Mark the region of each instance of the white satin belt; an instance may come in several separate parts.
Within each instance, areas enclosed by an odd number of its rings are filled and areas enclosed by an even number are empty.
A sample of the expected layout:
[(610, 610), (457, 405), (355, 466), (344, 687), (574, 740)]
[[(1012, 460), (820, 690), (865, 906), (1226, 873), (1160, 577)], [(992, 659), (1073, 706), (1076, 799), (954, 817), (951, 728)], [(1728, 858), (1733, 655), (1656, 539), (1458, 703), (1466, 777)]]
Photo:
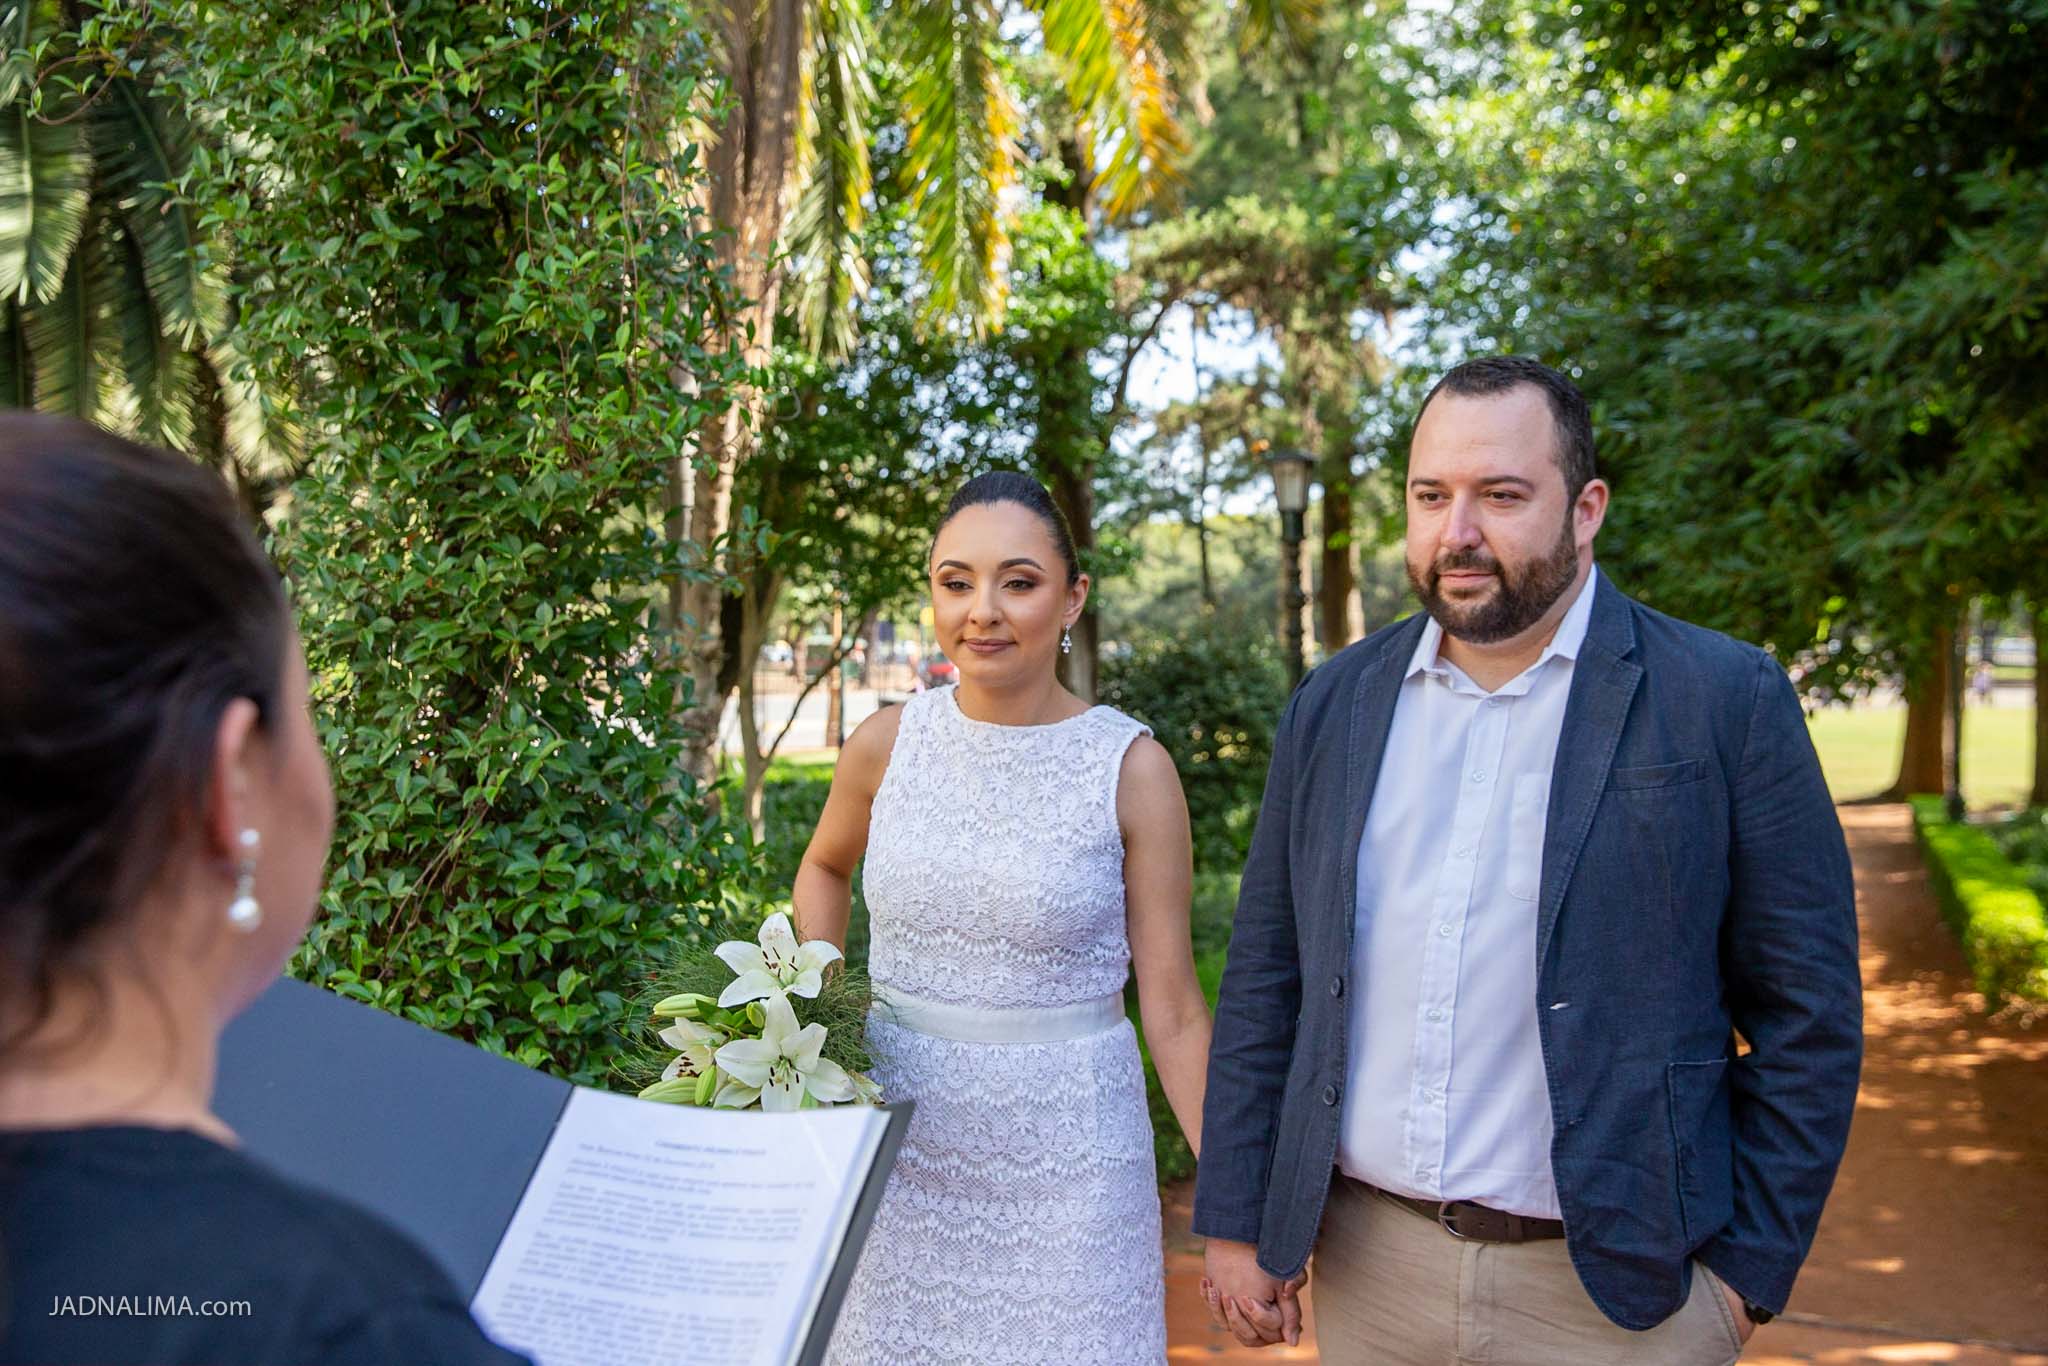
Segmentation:
[(940, 1002), (876, 985), (874, 989), (875, 1014), (884, 1021), (919, 1033), (959, 1041), (985, 1043), (1044, 1043), (1084, 1038), (1110, 1029), (1125, 1018), (1123, 994), (1115, 993), (1089, 1001), (1058, 1007), (980, 1008)]

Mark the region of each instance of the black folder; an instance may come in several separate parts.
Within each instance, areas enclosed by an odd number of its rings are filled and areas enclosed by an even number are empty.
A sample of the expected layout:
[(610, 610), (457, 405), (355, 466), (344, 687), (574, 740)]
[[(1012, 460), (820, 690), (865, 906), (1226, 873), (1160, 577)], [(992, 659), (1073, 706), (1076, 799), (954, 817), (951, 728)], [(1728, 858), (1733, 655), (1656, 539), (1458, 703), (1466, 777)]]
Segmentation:
[[(367, 1208), (408, 1233), (439, 1262), (468, 1299), (474, 1296), (575, 1087), (417, 1024), (302, 982), (284, 977), (231, 1024), (222, 1038), (214, 1111), (239, 1134), (247, 1152), (289, 1177)], [(819, 1364), (909, 1120), (909, 1104), (888, 1106), (889, 1120), (800, 1353), (797, 1366)]]

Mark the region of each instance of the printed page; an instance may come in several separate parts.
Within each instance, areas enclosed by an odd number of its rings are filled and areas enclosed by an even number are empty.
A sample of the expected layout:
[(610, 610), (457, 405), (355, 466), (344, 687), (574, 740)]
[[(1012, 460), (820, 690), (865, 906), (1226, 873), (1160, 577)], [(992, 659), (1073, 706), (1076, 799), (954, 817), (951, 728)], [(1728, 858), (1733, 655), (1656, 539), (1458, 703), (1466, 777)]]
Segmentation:
[(797, 1359), (886, 1126), (886, 1115), (866, 1106), (850, 1106), (780, 1115), (674, 1106), (581, 1089), (572, 1095), (471, 1305), (489, 1335), (529, 1355), (541, 1366), (783, 1366)]

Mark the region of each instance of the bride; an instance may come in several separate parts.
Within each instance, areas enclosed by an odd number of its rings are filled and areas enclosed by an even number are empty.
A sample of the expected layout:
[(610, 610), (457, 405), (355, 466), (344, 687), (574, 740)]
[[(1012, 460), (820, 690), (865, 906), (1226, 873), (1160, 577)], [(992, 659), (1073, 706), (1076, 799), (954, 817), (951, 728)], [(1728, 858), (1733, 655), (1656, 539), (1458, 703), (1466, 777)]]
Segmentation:
[(1176, 1120), (1197, 1150), (1210, 1025), (1190, 949), (1191, 847), (1186, 807), (1171, 759), (1142, 724), (1107, 706), (1089, 706), (1059, 685), (1054, 666), (1088, 597), (1066, 523), (1042, 486), (1022, 474), (990, 473), (970, 481), (953, 497), (932, 547), (929, 578), (938, 645), (958, 666), (958, 682), (875, 714), (849, 739), (794, 887), (801, 932), (844, 946), (853, 871), (864, 855), (877, 1009), (869, 1031), (886, 1097), (916, 1102), (912, 1121), (827, 1356), (837, 1366), (1162, 1362), (1165, 1358), (1160, 1212), (1142, 1066), (1121, 993), (1134, 968), (1146, 1038)]

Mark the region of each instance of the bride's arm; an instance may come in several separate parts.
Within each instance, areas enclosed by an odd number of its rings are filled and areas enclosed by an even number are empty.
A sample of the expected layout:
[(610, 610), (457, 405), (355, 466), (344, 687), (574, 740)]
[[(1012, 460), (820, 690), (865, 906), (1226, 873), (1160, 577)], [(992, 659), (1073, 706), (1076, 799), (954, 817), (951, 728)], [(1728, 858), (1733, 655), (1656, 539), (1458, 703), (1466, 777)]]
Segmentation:
[(826, 939), (844, 951), (850, 911), (852, 876), (866, 849), (872, 803), (891, 754), (902, 709), (894, 705), (876, 712), (859, 725), (841, 749), (825, 807), (796, 874), (793, 898), (797, 931), (800, 939)]
[(1125, 846), (1125, 877), (1128, 929), (1145, 1039), (1164, 1092), (1190, 1146), (1199, 1156), (1201, 1121), (1211, 1029), (1210, 1016), (1194, 969), (1190, 933), (1192, 882), (1191, 838), (1186, 803), (1170, 755), (1154, 739), (1140, 736), (1125, 754), (1116, 803)]

